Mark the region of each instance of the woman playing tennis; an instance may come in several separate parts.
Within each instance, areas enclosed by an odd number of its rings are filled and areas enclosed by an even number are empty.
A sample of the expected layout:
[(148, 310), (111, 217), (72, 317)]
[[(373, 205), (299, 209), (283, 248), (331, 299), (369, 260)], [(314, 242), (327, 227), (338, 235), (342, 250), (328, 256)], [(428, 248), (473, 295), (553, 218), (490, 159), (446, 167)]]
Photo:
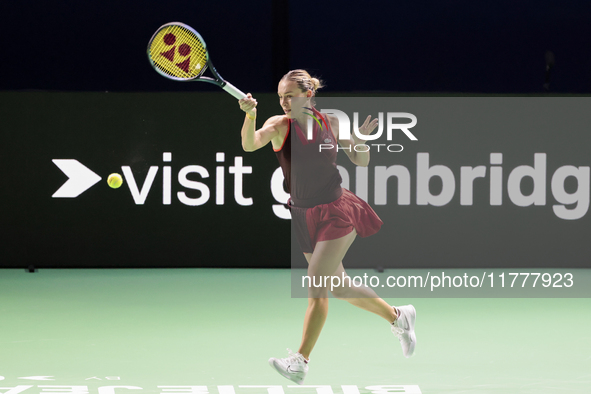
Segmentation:
[[(336, 165), (338, 129), (339, 125), (337, 117), (324, 115), (315, 109), (313, 99), (318, 89), (322, 87), (321, 81), (312, 77), (304, 70), (292, 70), (284, 76), (278, 86), (278, 95), (284, 114), (270, 117), (260, 129), (256, 129), (256, 101), (251, 94), (239, 101), (240, 107), (246, 114), (241, 132), (243, 149), (249, 152), (262, 148), (270, 142), (279, 160), (290, 196), (289, 205), (299, 244), (308, 263), (308, 277), (346, 276), (342, 263), (343, 258), (357, 235), (364, 237), (375, 234), (383, 223), (369, 205), (349, 191), (341, 187), (342, 180)], [(289, 356), (281, 359), (273, 358), (269, 360), (270, 365), (282, 375), (298, 384), (302, 384), (308, 371), (309, 357), (318, 339), (326, 319), (328, 310), (328, 288), (311, 285), (308, 290), (309, 301), (304, 320), (303, 336), (297, 353), (293, 354), (288, 348)], [(416, 343), (414, 330), (416, 311), (412, 305), (394, 307), (385, 302), (371, 288), (351, 286), (346, 280), (342, 285), (331, 291), (334, 296), (380, 316), (390, 323), (392, 332), (399, 338), (404, 356), (409, 357), (413, 354)], [(370, 158), (369, 152), (358, 152), (350, 147), (365, 143), (353, 134), (350, 140), (338, 140), (352, 162), (357, 165), (367, 166)], [(365, 135), (371, 134), (377, 125), (377, 120), (369, 116), (358, 130)], [(311, 111), (324, 127), (314, 124), (311, 140), (307, 138), (306, 126)], [(326, 144), (321, 151), (318, 145), (322, 143)], [(332, 145), (332, 149), (325, 148)]]

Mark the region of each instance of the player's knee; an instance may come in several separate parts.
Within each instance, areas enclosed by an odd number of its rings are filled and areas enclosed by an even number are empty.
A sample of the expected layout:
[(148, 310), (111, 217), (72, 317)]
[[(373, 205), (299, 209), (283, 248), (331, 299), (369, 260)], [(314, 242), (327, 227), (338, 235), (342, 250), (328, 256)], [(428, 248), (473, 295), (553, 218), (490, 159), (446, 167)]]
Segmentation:
[(339, 286), (332, 289), (331, 290), (331, 294), (336, 298), (340, 299), (349, 298), (349, 290), (348, 288)]
[(308, 292), (309, 299), (327, 299), (328, 295), (328, 288), (324, 287), (315, 287), (311, 286), (313, 287), (309, 287)]

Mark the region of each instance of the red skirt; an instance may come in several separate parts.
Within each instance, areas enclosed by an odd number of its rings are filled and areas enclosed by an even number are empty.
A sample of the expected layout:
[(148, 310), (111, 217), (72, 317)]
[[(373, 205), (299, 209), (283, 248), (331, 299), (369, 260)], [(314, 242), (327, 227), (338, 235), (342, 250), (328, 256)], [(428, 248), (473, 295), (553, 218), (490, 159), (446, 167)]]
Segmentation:
[(350, 233), (354, 228), (359, 236), (366, 237), (378, 232), (383, 223), (373, 209), (363, 200), (348, 190), (343, 188), (342, 196), (330, 203), (318, 205), (312, 208), (300, 208), (291, 206), (292, 220), (292, 231), (295, 231), (301, 248), (304, 253), (312, 253), (317, 242), (338, 239)]

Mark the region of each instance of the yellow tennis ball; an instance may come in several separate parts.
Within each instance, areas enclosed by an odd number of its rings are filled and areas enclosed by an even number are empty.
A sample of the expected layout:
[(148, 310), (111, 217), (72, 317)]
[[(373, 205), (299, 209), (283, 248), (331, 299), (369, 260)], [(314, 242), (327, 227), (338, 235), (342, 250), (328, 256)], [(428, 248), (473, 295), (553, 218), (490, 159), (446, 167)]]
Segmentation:
[(122, 185), (123, 181), (121, 175), (117, 173), (113, 173), (108, 176), (107, 182), (110, 187), (115, 189), (120, 187)]

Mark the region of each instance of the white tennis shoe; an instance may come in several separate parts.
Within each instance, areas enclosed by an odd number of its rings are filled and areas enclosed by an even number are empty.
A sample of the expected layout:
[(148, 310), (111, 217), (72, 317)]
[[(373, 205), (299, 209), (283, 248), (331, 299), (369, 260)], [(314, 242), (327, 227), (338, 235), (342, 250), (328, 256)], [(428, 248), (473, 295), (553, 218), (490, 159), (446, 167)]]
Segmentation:
[(291, 380), (299, 385), (302, 385), (308, 371), (308, 366), (303, 356), (299, 353), (294, 353), (289, 349), (287, 349), (289, 356), (281, 359), (273, 358), (269, 358), (269, 363), (273, 369), (274, 369), (283, 376)]
[(416, 316), (416, 311), (413, 305), (408, 305), (404, 306), (396, 307), (400, 312), (400, 316), (391, 324), (391, 330), (398, 338), (402, 347), (404, 356), (408, 358), (412, 356), (414, 352), (416, 344), (416, 336), (414, 331)]

